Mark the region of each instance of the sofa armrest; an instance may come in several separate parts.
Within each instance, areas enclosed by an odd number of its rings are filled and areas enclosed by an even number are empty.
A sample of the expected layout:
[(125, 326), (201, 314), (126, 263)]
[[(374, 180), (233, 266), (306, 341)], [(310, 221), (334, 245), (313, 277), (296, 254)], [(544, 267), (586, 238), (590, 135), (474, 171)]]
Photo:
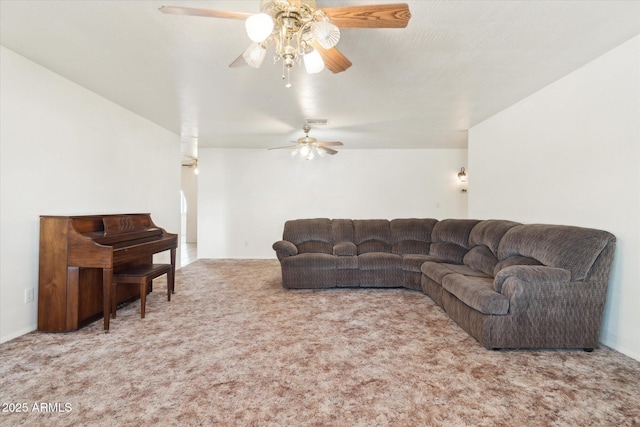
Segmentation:
[(340, 242), (333, 246), (333, 254), (337, 256), (353, 256), (357, 255), (357, 249), (356, 245), (352, 242), (344, 242)]
[[(491, 330), (492, 336), (499, 337), (509, 333), (513, 340), (503, 339), (503, 344), (491, 344), (496, 347), (563, 348), (597, 348), (606, 299), (607, 281), (579, 281), (535, 283), (529, 283), (511, 275), (504, 283), (501, 294), (509, 299), (509, 312), (512, 319), (501, 326)], [(519, 325), (516, 332), (512, 329), (513, 325)]]
[(284, 258), (298, 254), (298, 250), (296, 246), (292, 243), (288, 241), (283, 240), (273, 243), (272, 247), (276, 252), (279, 261)]
[(501, 269), (495, 277), (493, 285), (496, 292), (502, 292), (503, 285), (506, 280), (511, 277), (515, 277), (524, 282), (532, 284), (553, 283), (568, 283), (571, 279), (571, 272), (565, 269), (552, 267), (532, 265), (516, 265)]

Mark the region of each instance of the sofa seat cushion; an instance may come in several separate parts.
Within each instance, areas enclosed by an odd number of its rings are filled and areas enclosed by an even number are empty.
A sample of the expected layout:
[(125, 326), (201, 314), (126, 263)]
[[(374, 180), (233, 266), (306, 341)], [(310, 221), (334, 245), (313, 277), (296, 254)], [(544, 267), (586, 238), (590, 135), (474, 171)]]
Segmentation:
[(370, 252), (364, 254), (358, 255), (358, 266), (360, 270), (374, 270), (397, 269), (402, 269), (402, 257), (399, 255), (382, 252)]
[(493, 280), (489, 277), (473, 277), (455, 273), (446, 275), (442, 281), (442, 287), (461, 301), (468, 306), (484, 314), (495, 315), (504, 315), (508, 314), (510, 304), (509, 298), (493, 290)]
[(433, 260), (433, 257), (428, 255), (412, 254), (402, 255), (402, 269), (406, 271), (416, 272), (421, 273), (421, 267), (424, 262)]
[(336, 259), (336, 265), (337, 269), (341, 270), (342, 269), (357, 269), (358, 267), (358, 257), (356, 256), (337, 256)]
[(338, 257), (322, 253), (304, 253), (282, 259), (282, 264), (287, 268), (317, 270), (323, 270), (336, 269), (337, 265), (336, 262)]
[(448, 274), (452, 274), (455, 272), (450, 268), (451, 264), (441, 263), (432, 261), (428, 261), (422, 264), (421, 269), (422, 274), (426, 276), (438, 284), (442, 284), (442, 278)]
[(421, 272), (432, 280), (441, 285), (444, 276), (455, 273), (474, 277), (491, 278), (482, 272), (474, 270), (465, 265), (451, 264), (429, 261), (425, 261), (421, 267)]

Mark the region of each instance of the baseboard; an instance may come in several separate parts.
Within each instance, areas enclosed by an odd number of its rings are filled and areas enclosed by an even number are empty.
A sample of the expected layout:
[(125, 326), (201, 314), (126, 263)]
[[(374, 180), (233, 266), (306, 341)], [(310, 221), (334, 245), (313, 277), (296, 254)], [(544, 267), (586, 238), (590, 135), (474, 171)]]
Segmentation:
[(14, 339), (34, 331), (37, 329), (37, 326), (38, 325), (34, 324), (30, 326), (19, 330), (12, 333), (8, 335), (2, 336), (0, 338), (0, 344)]

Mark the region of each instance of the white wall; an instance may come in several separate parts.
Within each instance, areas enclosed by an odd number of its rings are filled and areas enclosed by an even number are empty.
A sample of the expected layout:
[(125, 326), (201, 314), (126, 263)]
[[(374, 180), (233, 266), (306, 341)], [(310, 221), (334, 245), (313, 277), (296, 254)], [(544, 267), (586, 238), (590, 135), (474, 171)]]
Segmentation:
[(187, 202), (186, 227), (186, 232), (183, 238), (186, 242), (191, 243), (197, 242), (197, 219), (198, 215), (197, 198), (197, 188), (198, 176), (194, 172), (194, 168), (190, 167), (182, 167), (181, 180), (181, 188)]
[(640, 200), (640, 35), (551, 85), (471, 129), (469, 133), (469, 216), (480, 218), (505, 218), (526, 222), (556, 223), (601, 228), (617, 235), (617, 248), (601, 337), (602, 343), (640, 360)]
[(465, 218), (467, 211), (467, 194), (461, 193), (457, 175), (461, 166), (466, 166), (466, 149), (438, 150), (364, 150), (342, 149), (337, 155), (308, 161), (292, 159), (287, 150), (225, 149), (199, 149), (200, 174), (198, 184), (199, 215), (198, 220), (198, 258), (274, 258), (275, 254), (271, 247), (274, 241), (281, 240), (284, 222), (289, 219), (322, 217), (335, 218), (384, 218), (431, 217), (440, 219), (450, 217)]
[(180, 144), (177, 136), (56, 74), (2, 47), (0, 53), (0, 151), (0, 182), (1, 186), (0, 225), (0, 341), (6, 341), (35, 329), (37, 324), (37, 299), (32, 303), (24, 304), (24, 289), (34, 288), (37, 296), (38, 274), (39, 214), (73, 214), (150, 212), (155, 223), (177, 234), (180, 226)]

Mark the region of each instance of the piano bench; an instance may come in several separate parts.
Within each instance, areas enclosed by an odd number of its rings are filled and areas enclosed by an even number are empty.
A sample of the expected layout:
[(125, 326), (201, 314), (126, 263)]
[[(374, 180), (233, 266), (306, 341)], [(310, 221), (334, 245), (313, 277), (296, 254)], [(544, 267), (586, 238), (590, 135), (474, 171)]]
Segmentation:
[(171, 301), (171, 294), (174, 288), (174, 275), (171, 264), (144, 264), (130, 267), (126, 269), (113, 274), (113, 278), (112, 283), (113, 287), (111, 303), (111, 312), (112, 318), (116, 319), (117, 297), (116, 289), (119, 284), (138, 284), (140, 287), (141, 311), (141, 318), (145, 317), (146, 296), (149, 283), (154, 279), (164, 274), (167, 274), (167, 300)]

